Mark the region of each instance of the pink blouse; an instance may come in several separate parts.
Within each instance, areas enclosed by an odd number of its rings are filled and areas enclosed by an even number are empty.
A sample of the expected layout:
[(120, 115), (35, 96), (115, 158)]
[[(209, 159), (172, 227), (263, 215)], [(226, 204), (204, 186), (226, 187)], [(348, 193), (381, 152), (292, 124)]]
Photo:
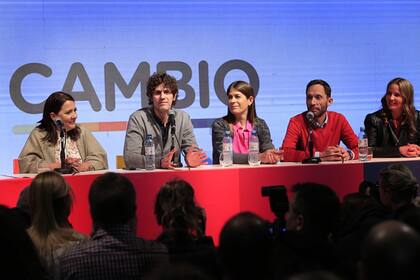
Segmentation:
[(233, 151), (236, 153), (247, 154), (249, 149), (249, 141), (252, 131), (252, 127), (251, 123), (247, 120), (246, 124), (245, 129), (242, 128), (240, 123), (238, 122), (234, 125), (233, 126)]

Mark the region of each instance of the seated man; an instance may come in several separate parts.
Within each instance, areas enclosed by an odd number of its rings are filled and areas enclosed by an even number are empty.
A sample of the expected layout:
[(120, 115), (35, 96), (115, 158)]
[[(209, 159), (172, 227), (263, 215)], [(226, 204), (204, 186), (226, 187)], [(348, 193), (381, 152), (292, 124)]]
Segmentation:
[(70, 248), (59, 258), (58, 265), (59, 274), (57, 279), (99, 279), (103, 280), (126, 279), (144, 279), (145, 275), (159, 265), (166, 265), (169, 261), (167, 249), (163, 244), (136, 237), (136, 195), (133, 185), (127, 178), (115, 173), (107, 173), (98, 177), (93, 181), (89, 193), (89, 200), (90, 210), (95, 230), (90, 240)]
[[(315, 157), (319, 158), (323, 161), (333, 161), (355, 159), (358, 155), (358, 140), (349, 123), (343, 115), (335, 112), (327, 112), (328, 106), (332, 104), (331, 89), (327, 82), (320, 80), (311, 80), (306, 87), (306, 102), (308, 111), (295, 116), (290, 119), (285, 138), (284, 137), (282, 148), (284, 151), (284, 161), (301, 161), (307, 158), (311, 155), (310, 148), (313, 146), (312, 152)], [(341, 140), (351, 150), (346, 150), (339, 145)]]
[(205, 163), (207, 157), (202, 150), (196, 148), (197, 145), (193, 130), (193, 126), (190, 117), (186, 112), (178, 110), (173, 110), (178, 94), (178, 88), (175, 78), (165, 73), (155, 73), (149, 79), (147, 83), (147, 94), (151, 107), (143, 108), (133, 113), (129, 119), (126, 134), (124, 148), (124, 158), (127, 169), (145, 168), (145, 146), (144, 144), (147, 134), (151, 134), (155, 149), (155, 166), (158, 168), (174, 168), (180, 165), (180, 152), (182, 151), (185, 155), (185, 160), (188, 166), (195, 167)]
[(375, 226), (364, 241), (361, 261), (359, 266), (361, 279), (415, 279), (418, 272), (418, 265), (420, 262), (420, 235), (407, 225), (397, 221), (386, 221)]
[[(267, 222), (255, 214), (250, 212), (241, 212), (228, 220), (225, 224), (220, 234), (220, 242), (219, 251), (220, 261), (225, 273), (225, 279), (234, 280), (261, 279), (275, 279), (269, 277), (271, 272), (270, 262), (272, 243), (272, 236), (269, 234)], [(279, 266), (271, 266), (276, 268)]]
[(393, 164), (381, 170), (379, 176), (379, 190), (381, 203), (386, 207), (392, 210), (391, 218), (398, 220), (407, 213), (417, 208), (414, 204), (414, 199), (417, 195), (418, 187), (417, 179), (406, 165), (400, 164)]
[(275, 243), (273, 265), (279, 268), (273, 272), (277, 275), (271, 279), (284, 279), (293, 274), (310, 271), (323, 270), (330, 270), (335, 268), (337, 264), (337, 249), (330, 237), (333, 231), (336, 227), (339, 219), (340, 207), (339, 199), (335, 192), (328, 186), (314, 183), (295, 184), (292, 188), (292, 197), (290, 201), (289, 211), (286, 216), (286, 225), (287, 231), (279, 235)]

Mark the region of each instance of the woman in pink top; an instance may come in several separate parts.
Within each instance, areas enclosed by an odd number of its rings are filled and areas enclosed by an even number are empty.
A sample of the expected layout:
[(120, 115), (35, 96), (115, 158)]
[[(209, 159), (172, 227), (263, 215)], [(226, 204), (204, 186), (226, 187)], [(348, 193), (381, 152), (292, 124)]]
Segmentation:
[(228, 108), (227, 115), (214, 121), (212, 125), (213, 164), (218, 164), (223, 145), (223, 136), (225, 131), (229, 130), (233, 138), (233, 163), (238, 164), (248, 163), (248, 159), (249, 139), (253, 130), (256, 130), (259, 140), (260, 159), (262, 163), (277, 163), (280, 159), (282, 155), (282, 151), (275, 150), (271, 137), (269, 129), (266, 123), (263, 119), (257, 117), (255, 106), (255, 95), (254, 90), (250, 84), (243, 81), (235, 81), (227, 88), (228, 104)]

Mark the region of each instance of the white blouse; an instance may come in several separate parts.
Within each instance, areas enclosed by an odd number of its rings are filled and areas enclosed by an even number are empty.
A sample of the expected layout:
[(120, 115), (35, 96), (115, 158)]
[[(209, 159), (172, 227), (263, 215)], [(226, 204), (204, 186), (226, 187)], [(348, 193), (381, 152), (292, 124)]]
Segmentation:
[[(67, 134), (66, 137), (65, 156), (66, 158), (70, 158), (79, 159), (81, 164), (82, 163), (82, 159), (77, 146), (76, 141), (73, 141)], [(61, 145), (60, 138), (58, 138), (58, 140), (55, 146), (55, 158), (56, 162), (61, 162), (60, 155), (61, 149)]]

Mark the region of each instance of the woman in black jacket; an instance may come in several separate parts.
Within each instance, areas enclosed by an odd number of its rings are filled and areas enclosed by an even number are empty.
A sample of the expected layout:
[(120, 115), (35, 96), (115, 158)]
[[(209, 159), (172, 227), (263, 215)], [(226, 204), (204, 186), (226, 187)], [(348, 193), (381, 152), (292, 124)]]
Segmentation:
[(365, 119), (365, 126), (368, 137), (369, 146), (373, 147), (373, 157), (415, 157), (420, 155), (420, 112), (415, 109), (414, 104), (414, 92), (413, 87), (409, 81), (403, 78), (398, 77), (390, 81), (387, 86), (387, 90), (381, 101), (382, 105), (382, 109), (373, 113), (367, 115)]

